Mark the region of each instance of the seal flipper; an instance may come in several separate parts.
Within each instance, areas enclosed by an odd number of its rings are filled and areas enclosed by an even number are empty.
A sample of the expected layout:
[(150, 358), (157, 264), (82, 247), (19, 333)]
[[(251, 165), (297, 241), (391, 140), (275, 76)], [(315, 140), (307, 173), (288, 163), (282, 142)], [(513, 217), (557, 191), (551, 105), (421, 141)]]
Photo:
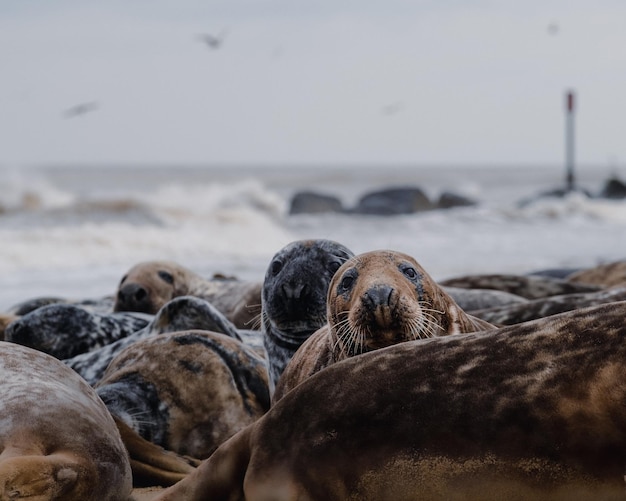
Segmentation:
[(94, 472), (71, 455), (64, 453), (56, 453), (48, 455), (19, 455), (0, 460), (0, 499), (8, 499), (15, 500), (28, 498), (32, 500), (49, 501), (78, 501), (90, 498), (93, 493), (90, 480)]
[(196, 467), (200, 465), (201, 461), (197, 459), (176, 454), (144, 439), (118, 417), (113, 416), (124, 444), (128, 452), (133, 476), (133, 485), (138, 486), (152, 486), (156, 485), (169, 486), (181, 480), (194, 471)]
[(203, 501), (207, 499), (214, 501), (225, 501), (244, 500), (244, 481), (250, 460), (250, 436), (255, 425), (251, 425), (242, 430), (225, 442), (191, 474), (181, 481), (167, 489), (152, 501), (177, 501), (183, 499), (187, 501)]

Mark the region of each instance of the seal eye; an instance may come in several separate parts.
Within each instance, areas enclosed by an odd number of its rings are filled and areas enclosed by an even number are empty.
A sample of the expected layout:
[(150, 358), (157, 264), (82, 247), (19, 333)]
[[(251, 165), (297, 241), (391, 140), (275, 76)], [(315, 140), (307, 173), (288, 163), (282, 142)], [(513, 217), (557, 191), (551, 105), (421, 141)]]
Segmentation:
[(120, 286), (125, 282), (128, 277), (128, 275), (124, 275), (120, 282)]
[(403, 269), (403, 273), (410, 279), (413, 280), (417, 278), (419, 276), (418, 275), (415, 269), (411, 267), (408, 267)]
[(354, 282), (354, 277), (353, 277), (349, 275), (343, 278), (340, 285), (343, 290), (349, 290), (352, 286)]
[(271, 272), (273, 275), (277, 275), (282, 269), (283, 268), (283, 264), (282, 262), (278, 260), (274, 260), (271, 264)]
[(174, 283), (174, 279), (172, 275), (166, 271), (160, 270), (159, 272), (158, 270), (158, 275), (161, 279), (169, 284), (173, 284)]

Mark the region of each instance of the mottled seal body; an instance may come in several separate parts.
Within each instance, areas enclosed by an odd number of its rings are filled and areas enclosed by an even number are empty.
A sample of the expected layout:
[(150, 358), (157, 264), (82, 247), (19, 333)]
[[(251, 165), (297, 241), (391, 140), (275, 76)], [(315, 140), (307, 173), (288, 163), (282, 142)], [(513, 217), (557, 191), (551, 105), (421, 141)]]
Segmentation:
[(602, 288), (591, 284), (576, 283), (565, 279), (560, 279), (547, 276), (531, 275), (497, 274), (486, 274), (484, 275), (471, 275), (447, 279), (439, 282), (441, 286), (474, 289), (492, 289), (511, 293), (529, 299), (537, 299), (557, 295), (586, 292), (595, 292)]
[(129, 501), (132, 487), (131, 471), (128, 456), (112, 417), (93, 389), (76, 374), (55, 358), (35, 350), (12, 343), (0, 342), (0, 448), (0, 500), (29, 499), (40, 501)]
[[(239, 331), (213, 305), (202, 299), (192, 296), (181, 296), (170, 301), (161, 308), (147, 326), (126, 337), (98, 349), (63, 360), (70, 367), (80, 374), (87, 382), (93, 386), (101, 379), (106, 369), (115, 356), (127, 347), (144, 338), (168, 332), (173, 332), (192, 329), (213, 331), (227, 335), (240, 341)], [(256, 347), (257, 351), (261, 343), (259, 339)]]
[(605, 288), (621, 286), (626, 286), (626, 261), (618, 261), (600, 265), (590, 268), (578, 271), (567, 276), (566, 279), (571, 282), (576, 283), (599, 286)]
[(253, 327), (260, 314), (261, 292), (261, 283), (219, 278), (209, 280), (174, 262), (168, 261), (149, 261), (136, 264), (123, 277), (118, 287), (115, 298), (114, 311), (135, 311), (153, 314), (167, 302), (176, 297), (187, 295), (200, 297), (210, 302), (219, 310), (238, 328), (249, 329)]
[(271, 383), (273, 387), (289, 361), (298, 348), (318, 329), (326, 323), (326, 300), (329, 283), (337, 269), (354, 254), (344, 246), (334, 241), (318, 239), (295, 241), (282, 248), (273, 257), (267, 269), (263, 284), (262, 299), (262, 325), (265, 347), (268, 357)]
[(431, 500), (571, 500), (624, 499), (624, 467), (626, 456), (626, 303), (620, 302), (575, 311), (496, 330), (407, 342), (342, 361), (312, 376), (276, 403), (265, 416), (224, 444), (192, 474), (157, 497), (158, 501), (186, 501), (247, 499), (279, 501), (345, 499), (376, 501), (426, 499)]
[(270, 400), (266, 362), (240, 342), (222, 334), (203, 331), (185, 331), (144, 338), (125, 349), (111, 362), (102, 379), (95, 387), (111, 414), (119, 418), (144, 438), (168, 450), (197, 458), (206, 458), (224, 441), (265, 413), (269, 407)]
[(124, 312), (104, 314), (94, 312), (73, 304), (50, 304), (36, 309), (15, 320), (9, 324), (5, 330), (5, 340), (33, 348), (61, 359), (70, 358), (79, 354), (88, 352), (111, 343), (127, 336), (145, 327), (152, 320), (152, 315), (132, 312)]
[(411, 256), (390, 250), (381, 250), (361, 254), (345, 262), (335, 274), (328, 289), (327, 309), (328, 324), (317, 331), (294, 356), (280, 379), (273, 400), (278, 400), (286, 392), (314, 373), (329, 365), (359, 354), (412, 340), (496, 328), (492, 325), (465, 313), (456, 303), (428, 274)]
[(511, 325), (549, 316), (581, 308), (613, 302), (626, 300), (626, 287), (617, 287), (588, 293), (579, 293), (551, 296), (543, 299), (529, 300), (528, 302), (508, 305), (473, 311), (470, 313), (491, 323), (501, 325)]

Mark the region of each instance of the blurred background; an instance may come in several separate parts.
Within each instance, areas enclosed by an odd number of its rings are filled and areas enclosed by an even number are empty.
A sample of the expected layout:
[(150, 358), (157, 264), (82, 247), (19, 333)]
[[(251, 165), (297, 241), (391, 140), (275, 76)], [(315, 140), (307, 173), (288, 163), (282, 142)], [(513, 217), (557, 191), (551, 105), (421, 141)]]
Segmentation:
[[(202, 273), (222, 272), (260, 280), (273, 253), (294, 238), (332, 237), (360, 252), (387, 246), (413, 254), (438, 279), (461, 273), (531, 271), (540, 267), (587, 266), (624, 257), (626, 213), (622, 199), (604, 196), (607, 180), (625, 177), (626, 143), (623, 138), (626, 74), (626, 3), (615, 0), (444, 1), (372, 0), (201, 0), (159, 1), (24, 0), (0, 3), (0, 290), (0, 308), (38, 294), (86, 296), (112, 292), (123, 273), (139, 259), (172, 258)], [(345, 208), (355, 207), (364, 194), (391, 186), (418, 187), (433, 201), (448, 190), (472, 203), (451, 209), (419, 210), (390, 217), (339, 211), (291, 214), (292, 197), (305, 190), (335, 197)], [(578, 192), (552, 198), (538, 195), (565, 186), (565, 94), (575, 92), (575, 168)]]

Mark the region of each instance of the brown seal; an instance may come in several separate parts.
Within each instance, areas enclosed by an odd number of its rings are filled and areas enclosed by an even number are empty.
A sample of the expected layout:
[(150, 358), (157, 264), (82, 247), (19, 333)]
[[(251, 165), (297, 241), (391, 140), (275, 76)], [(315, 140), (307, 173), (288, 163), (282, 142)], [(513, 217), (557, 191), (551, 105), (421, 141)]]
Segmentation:
[(487, 274), (483, 275), (471, 275), (451, 278), (439, 281), (440, 285), (447, 287), (454, 287), (472, 289), (492, 289), (511, 293), (529, 299), (537, 299), (557, 295), (598, 291), (601, 287), (590, 284), (578, 283), (548, 276), (532, 275), (498, 274)]
[(207, 279), (174, 262), (168, 261), (148, 261), (136, 264), (123, 276), (116, 293), (114, 311), (133, 311), (154, 314), (167, 302), (176, 297), (186, 295), (196, 296), (209, 301), (229, 319), (238, 328), (249, 329), (254, 327), (255, 322), (259, 322), (261, 309), (261, 283), (241, 281), (235, 279), (221, 278)]
[(329, 365), (353, 356), (406, 341), (496, 328), (492, 324), (467, 314), (456, 303), (411, 256), (390, 250), (379, 250), (361, 254), (345, 262), (336, 272), (329, 286), (327, 300), (328, 323), (309, 338), (296, 353), (280, 378), (273, 397), (276, 401), (286, 392), (314, 373)]
[(124, 349), (111, 361), (103, 377), (94, 387), (112, 415), (116, 416), (145, 439), (175, 453), (205, 459), (224, 441), (265, 413), (271, 405), (266, 362), (249, 347), (225, 334), (196, 330), (149, 336), (139, 340)]
[(494, 330), (408, 342), (357, 356), (322, 370), (283, 397), (266, 415), (224, 444), (193, 473), (154, 499), (161, 501), (239, 500), (320, 501), (331, 499), (381, 501), (446, 500), (623, 500), (626, 441), (626, 328), (626, 302), (617, 302)]
[(626, 261), (616, 261), (573, 273), (567, 276), (567, 280), (574, 283), (595, 285), (607, 288), (618, 286), (626, 286)]
[(130, 499), (132, 482), (129, 458), (115, 423), (107, 409), (91, 387), (62, 362), (44, 353), (12, 343), (0, 342), (0, 500), (30, 499), (41, 501), (125, 501)]

